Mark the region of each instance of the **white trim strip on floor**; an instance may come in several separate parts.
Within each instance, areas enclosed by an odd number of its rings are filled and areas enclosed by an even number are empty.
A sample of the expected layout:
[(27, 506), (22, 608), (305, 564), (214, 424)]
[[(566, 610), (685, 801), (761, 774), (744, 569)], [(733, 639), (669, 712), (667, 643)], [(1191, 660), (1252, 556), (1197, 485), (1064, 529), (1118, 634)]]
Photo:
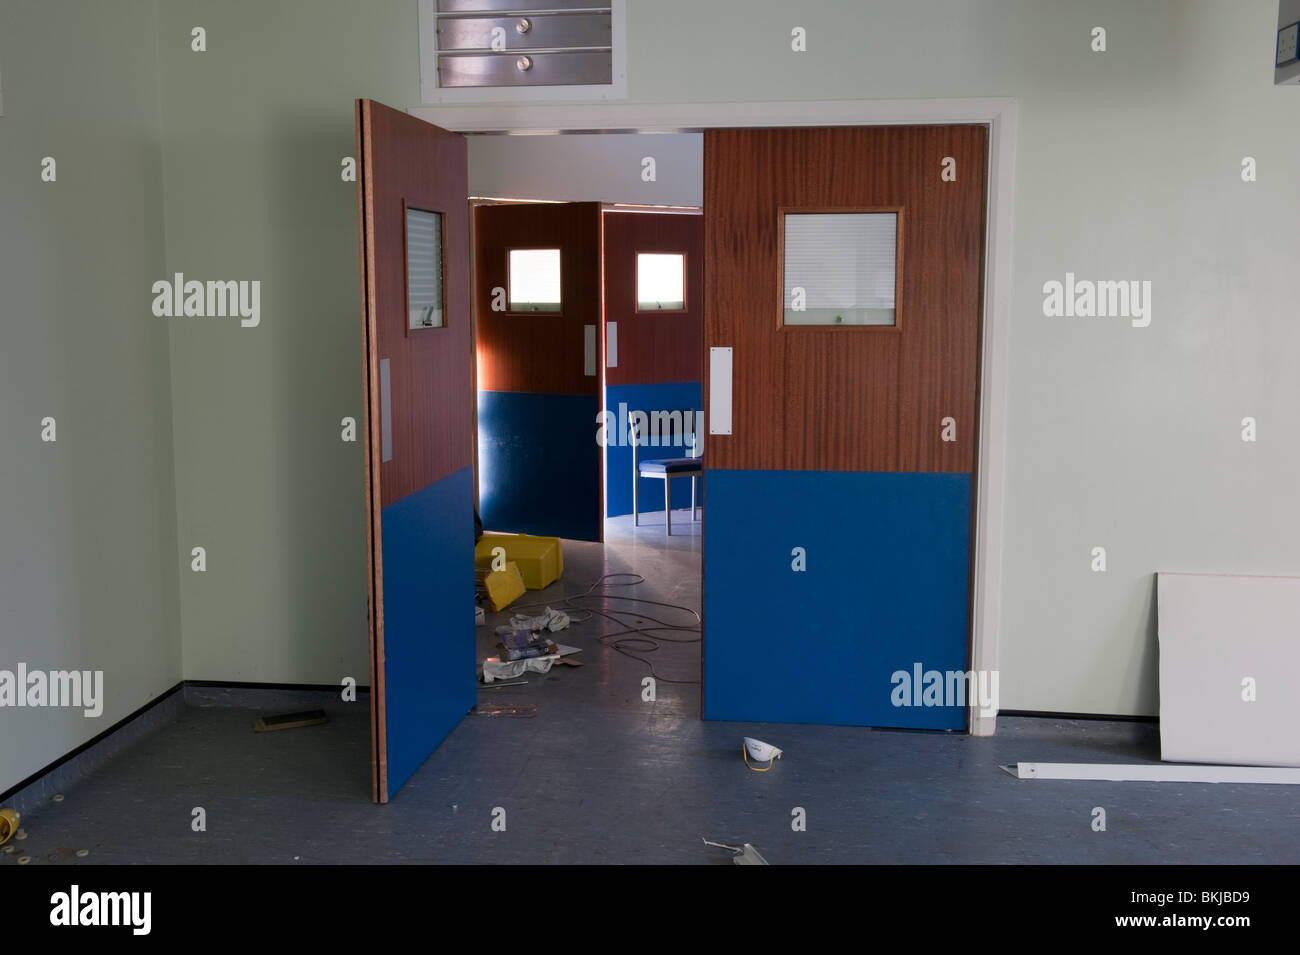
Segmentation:
[(1030, 763), (1022, 762), (1001, 768), (1016, 778), (1028, 779), (1220, 783), (1248, 783), (1300, 785), (1300, 768), (1211, 765)]

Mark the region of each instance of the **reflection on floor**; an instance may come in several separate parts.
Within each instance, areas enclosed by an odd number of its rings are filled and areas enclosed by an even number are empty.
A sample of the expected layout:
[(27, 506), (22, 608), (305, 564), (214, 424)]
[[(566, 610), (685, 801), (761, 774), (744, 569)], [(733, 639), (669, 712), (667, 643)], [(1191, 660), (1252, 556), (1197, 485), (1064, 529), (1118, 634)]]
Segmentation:
[[(364, 703), (346, 706), (333, 695), (285, 694), (256, 700), (265, 711), (323, 706), (332, 718), (327, 726), (253, 735), (248, 691), (188, 689), (189, 710), (54, 803), (24, 819), (31, 864), (158, 862), (336, 863), (416, 862), (730, 864), (729, 852), (701, 845), (700, 837), (729, 844), (754, 843), (771, 863), (1085, 862), (1172, 863), (1294, 862), (1300, 854), (1300, 815), (1289, 787), (1017, 781), (998, 770), (999, 764), (1020, 761), (1149, 761), (1158, 758), (1157, 727), (1140, 723), (1001, 718), (995, 738), (831, 727), (706, 723), (699, 720), (699, 686), (659, 680), (654, 703), (641, 700), (647, 665), (599, 644), (597, 637), (616, 628), (597, 618), (564, 631), (561, 642), (580, 647), (584, 667), (527, 675), (528, 686), (480, 691), (480, 703), (536, 705), (533, 716), (470, 715), (389, 805), (368, 804), (369, 717)], [(629, 518), (610, 521), (605, 544), (565, 542), (565, 579), (526, 601), (555, 604), (609, 573), (639, 573), (646, 583), (624, 589), (651, 600), (699, 607), (700, 530), (686, 511), (667, 539), (659, 512), (634, 529)], [(668, 679), (699, 679), (699, 643), (673, 643), (644, 655)], [(786, 750), (771, 773), (750, 773), (740, 759), (741, 736), (756, 735)], [(507, 612), (479, 631), (482, 656), (492, 650), (492, 628)], [(1107, 832), (1090, 830), (1094, 806), (1107, 809)], [(207, 832), (191, 832), (193, 808), (206, 810)], [(792, 831), (792, 810), (806, 811), (807, 831)], [(506, 810), (506, 832), (490, 828), (496, 807)]]

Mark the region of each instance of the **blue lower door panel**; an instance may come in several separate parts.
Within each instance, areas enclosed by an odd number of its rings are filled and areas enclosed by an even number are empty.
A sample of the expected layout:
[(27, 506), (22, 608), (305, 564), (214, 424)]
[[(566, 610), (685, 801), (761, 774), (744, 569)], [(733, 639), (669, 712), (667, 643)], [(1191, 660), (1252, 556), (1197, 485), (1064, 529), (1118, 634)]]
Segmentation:
[[(706, 719), (937, 729), (963, 729), (966, 680), (958, 678), (967, 670), (971, 481), (967, 474), (709, 470), (710, 503), (704, 537), (704, 715)], [(802, 548), (806, 570), (793, 569), (799, 559), (795, 548)]]
[(599, 400), (596, 396), (584, 396), (478, 391), (479, 509), (486, 530), (535, 534), (579, 540), (599, 540), (601, 529), (600, 448), (597, 441)]
[(402, 786), (475, 704), (477, 696), (475, 663), (473, 482), (472, 469), (465, 468), (382, 509), (384, 660), (387, 776), (389, 798)]

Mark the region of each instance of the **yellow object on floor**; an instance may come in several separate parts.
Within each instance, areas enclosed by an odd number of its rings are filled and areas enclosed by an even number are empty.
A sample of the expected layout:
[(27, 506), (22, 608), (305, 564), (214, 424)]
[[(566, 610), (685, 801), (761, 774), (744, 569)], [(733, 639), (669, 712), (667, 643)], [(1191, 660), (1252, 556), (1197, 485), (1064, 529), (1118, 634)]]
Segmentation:
[(18, 830), (20, 820), (20, 816), (17, 811), (10, 809), (0, 809), (0, 845), (6, 843)]
[(485, 579), (485, 584), (493, 612), (499, 612), (525, 593), (524, 581), (517, 564), (512, 561), (507, 563), (505, 569), (488, 573)]
[(504, 552), (494, 555), (504, 560), (517, 563), (527, 590), (541, 590), (561, 577), (563, 572), (563, 561), (561, 545), (559, 538), (528, 535), (484, 534), (474, 549), (476, 569), (487, 571), (493, 569), (494, 549), (499, 548)]

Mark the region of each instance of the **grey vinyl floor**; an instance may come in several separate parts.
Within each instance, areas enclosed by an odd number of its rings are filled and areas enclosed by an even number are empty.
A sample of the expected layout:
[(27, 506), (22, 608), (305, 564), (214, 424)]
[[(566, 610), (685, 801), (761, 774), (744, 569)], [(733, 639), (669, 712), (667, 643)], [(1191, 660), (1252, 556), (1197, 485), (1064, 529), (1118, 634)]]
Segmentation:
[[(642, 700), (648, 664), (620, 653), (597, 638), (621, 627), (600, 617), (578, 622), (558, 638), (581, 649), (582, 666), (526, 675), (527, 686), (479, 690), (481, 713), (470, 713), (389, 805), (370, 804), (368, 707), (338, 702), (337, 694), (189, 687), (183, 714), (23, 821), (27, 838), (0, 856), (0, 865), (127, 863), (617, 863), (730, 864), (730, 852), (700, 842), (753, 843), (771, 863), (1294, 863), (1300, 860), (1300, 793), (1288, 786), (1019, 781), (998, 768), (1019, 761), (1157, 761), (1157, 728), (1145, 723), (1001, 717), (995, 738), (840, 727), (702, 722), (697, 683), (699, 668), (699, 642), (667, 643), (641, 655), (659, 674), (654, 702)], [(608, 523), (606, 545), (566, 542), (564, 580), (524, 600), (556, 606), (609, 573), (640, 573), (645, 583), (606, 589), (698, 609), (701, 526), (675, 511), (673, 538), (664, 537), (662, 513), (645, 515), (640, 529), (621, 518)], [(261, 713), (316, 706), (330, 712), (327, 725), (255, 735), (250, 722)], [(747, 771), (739, 753), (744, 734), (782, 746), (785, 757), (767, 774)], [(689, 614), (642, 605), (641, 612), (672, 623), (694, 624)], [(508, 612), (479, 631), (480, 657), (492, 652), (492, 629)], [(1106, 831), (1093, 830), (1094, 808), (1105, 809)], [(207, 831), (192, 830), (195, 809), (203, 809)], [(797, 809), (807, 821), (804, 832), (792, 827)], [(629, 607), (584, 599), (575, 604)]]

